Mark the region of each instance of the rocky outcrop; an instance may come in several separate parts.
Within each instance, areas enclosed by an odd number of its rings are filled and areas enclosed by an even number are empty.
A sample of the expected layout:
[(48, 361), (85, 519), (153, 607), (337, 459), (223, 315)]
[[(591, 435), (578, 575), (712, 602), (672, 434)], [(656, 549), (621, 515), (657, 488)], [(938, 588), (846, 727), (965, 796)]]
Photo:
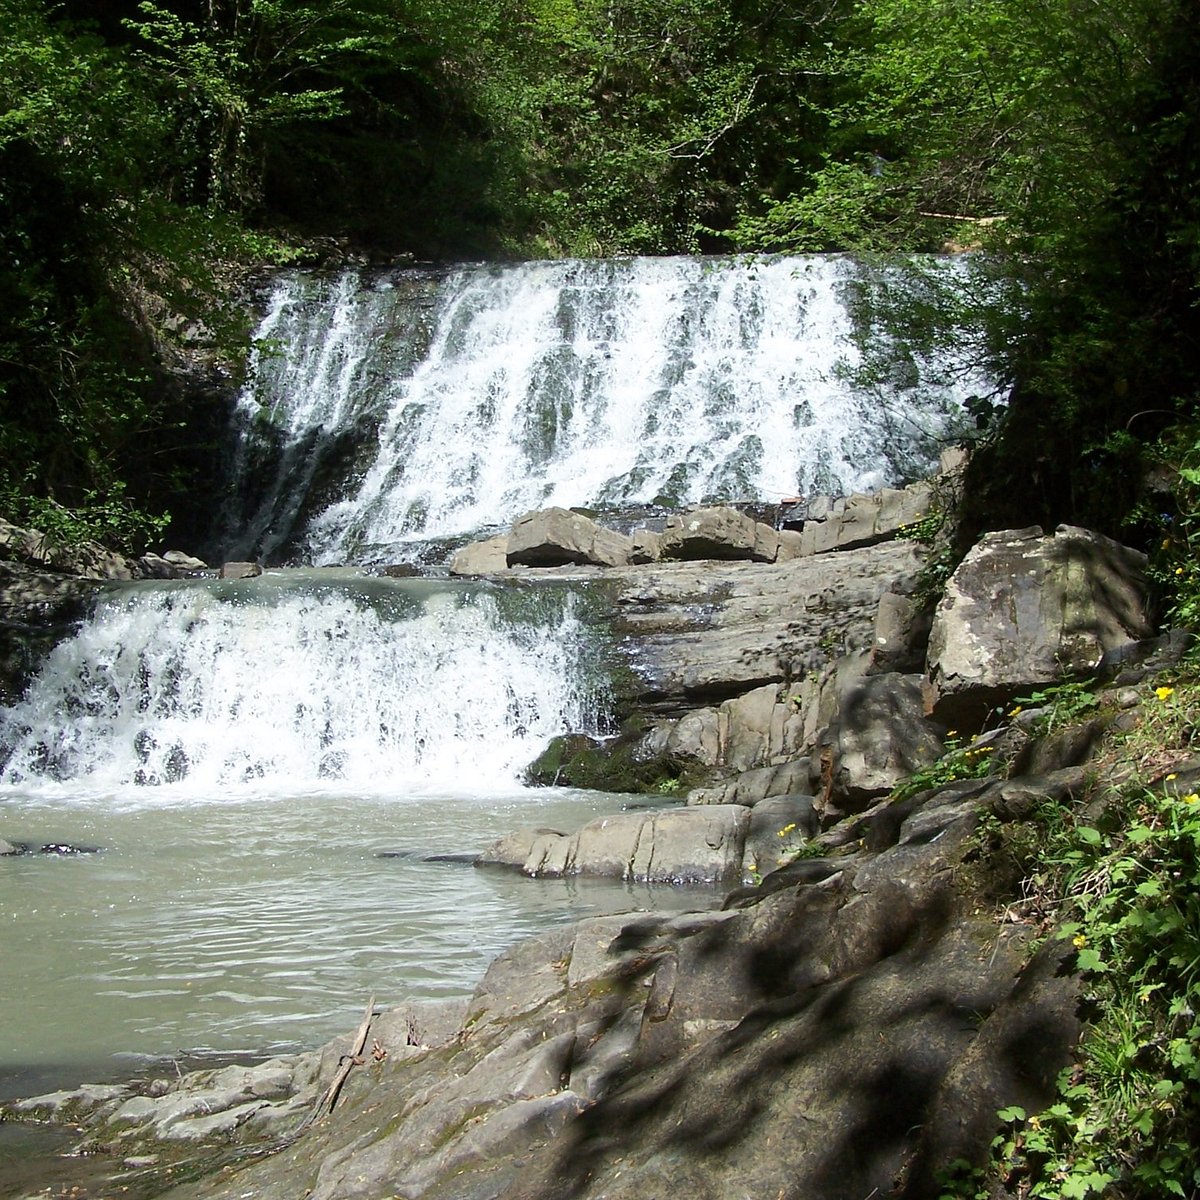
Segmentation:
[(1107, 538), (1076, 527), (1062, 526), (1050, 537), (1037, 527), (986, 534), (953, 574), (936, 609), (928, 648), (928, 671), (936, 713), (957, 724), (978, 727), (990, 708), (1047, 683), (1093, 674), (1106, 655), (1152, 634), (1145, 598), (1145, 556)]
[(634, 701), (657, 711), (682, 713), (700, 704), (736, 697), (767, 684), (801, 680), (847, 651), (871, 649), (881, 597), (891, 592), (912, 592), (924, 558), (919, 544), (903, 541), (831, 556), (757, 565), (745, 563), (659, 564), (617, 576), (617, 629), (637, 675), (629, 682), (637, 690)]
[(472, 576), (502, 573), (508, 569), (555, 568), (573, 564), (612, 567), (667, 561), (737, 561), (772, 563), (799, 557), (858, 548), (890, 540), (937, 508), (939, 488), (947, 486), (944, 476), (938, 483), (922, 482), (903, 488), (842, 497), (818, 496), (807, 502), (780, 506), (776, 521), (802, 507), (809, 515), (800, 528), (779, 528), (736, 508), (725, 506), (700, 507), (668, 515), (664, 529), (634, 528), (629, 535), (604, 528), (583, 513), (557, 507), (528, 513), (516, 520), (510, 533), (466, 546), (455, 555), (450, 566), (451, 575)]
[(0, 556), (36, 570), (53, 572), (94, 580), (128, 580), (140, 577), (135, 562), (94, 542), (85, 542), (68, 545), (56, 542), (40, 531), (21, 529), (0, 518)]
[(821, 735), (817, 751), (821, 781), (820, 810), (827, 821), (864, 807), (872, 798), (886, 795), (903, 780), (938, 759), (943, 751), (943, 729), (925, 719), (922, 677), (888, 673), (866, 677), (850, 684), (839, 698), (836, 715)]
[(457, 552), (452, 561), (449, 570), (451, 575), (468, 577), (486, 575), (503, 571), (508, 567), (507, 556), (508, 534), (501, 534), (480, 542), (470, 543)]
[(921, 482), (902, 489), (884, 488), (877, 492), (836, 498), (823, 496), (813, 498), (808, 505), (807, 514), (795, 552), (800, 555), (819, 554), (862, 547), (892, 538), (899, 532), (930, 514), (937, 502), (934, 483)]
[(753, 807), (766, 798), (794, 794), (806, 794), (810, 784), (810, 762), (808, 758), (792, 758), (778, 765), (754, 769), (710, 785), (692, 789), (687, 796), (687, 804), (738, 804)]
[[(959, 784), (846, 819), (816, 840), (820, 857), (802, 857), (731, 897), (724, 912), (602, 917), (559, 928), (516, 946), (493, 963), (448, 1040), (418, 1039), (402, 1015), (371, 1028), (378, 1049), (350, 1073), (337, 1109), (305, 1127), (303, 1120), (347, 1049), (344, 1041), (318, 1056), (184, 1078), (149, 1096), (92, 1092), (25, 1102), (19, 1116), (70, 1112), (91, 1152), (164, 1159), (197, 1136), (215, 1145), (209, 1165), (226, 1169), (168, 1192), (172, 1200), (407, 1198), (413, 1200), (634, 1200), (686, 1190), (716, 1200), (785, 1194), (797, 1200), (856, 1200), (874, 1194), (925, 1200), (951, 1162), (981, 1160), (995, 1131), (997, 1110), (1012, 1103), (1034, 1110), (1048, 1102), (1078, 1034), (1079, 990), (1068, 943), (1053, 940), (1035, 954), (1025, 925), (995, 923), (978, 909), (988, 878), (975, 831), (981, 811), (1002, 824), (1029, 810), (1012, 787), (974, 781), (968, 795)], [(780, 815), (763, 813), (763, 834)]]
[(200, 561), (172, 551), (165, 556), (150, 554), (132, 559), (94, 542), (59, 543), (39, 531), (20, 528), (0, 517), (0, 619), (19, 622), (39, 623), (54, 622), (73, 613), (80, 602), (90, 596), (98, 582), (172, 578), (204, 566)]

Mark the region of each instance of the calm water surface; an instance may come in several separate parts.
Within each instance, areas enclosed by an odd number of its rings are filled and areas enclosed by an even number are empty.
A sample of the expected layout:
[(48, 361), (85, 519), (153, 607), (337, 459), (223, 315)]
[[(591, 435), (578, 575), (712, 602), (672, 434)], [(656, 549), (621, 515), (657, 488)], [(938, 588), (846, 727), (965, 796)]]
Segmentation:
[(620, 806), (622, 798), (560, 789), (512, 790), (496, 795), (242, 795), (232, 801), (147, 788), (117, 797), (6, 793), (0, 804), (0, 837), (14, 843), (62, 842), (100, 848), (96, 855), (0, 857), (0, 1092), (21, 1092), (21, 1081), (53, 1077), (64, 1067), (108, 1075), (145, 1057), (191, 1052), (275, 1052), (313, 1046), (356, 1025), (370, 993), (381, 1003), (467, 994), (500, 949), (551, 924), (587, 914), (655, 907), (709, 907), (717, 900), (711, 892), (587, 882), (541, 881), (428, 856), (472, 854), (506, 831), (526, 824), (569, 829)]

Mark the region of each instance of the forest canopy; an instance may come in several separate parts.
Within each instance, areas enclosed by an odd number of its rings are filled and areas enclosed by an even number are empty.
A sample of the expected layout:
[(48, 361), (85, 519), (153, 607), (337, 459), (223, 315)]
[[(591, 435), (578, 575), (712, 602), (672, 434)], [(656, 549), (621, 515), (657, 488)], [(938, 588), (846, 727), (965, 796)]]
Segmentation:
[(10, 514), (130, 515), (133, 541), (184, 489), (203, 423), (177, 378), (180, 346), (232, 358), (245, 333), (228, 287), (244, 265), (313, 257), (331, 242), (382, 258), (829, 251), (907, 255), (969, 245), (980, 286), (962, 297), (933, 296), (914, 272), (912, 288), (871, 298), (899, 331), (930, 340), (982, 327), (993, 373), (1012, 401), (985, 458), (989, 520), (1112, 520), (1114, 485), (1130, 506), (1148, 447), (1192, 416), (1197, 370), (1194, 324), (1199, 255), (1196, 24), (1182, 0), (866, 0), (298, 0), (0, 0), (6, 37), (0, 47), (0, 499)]

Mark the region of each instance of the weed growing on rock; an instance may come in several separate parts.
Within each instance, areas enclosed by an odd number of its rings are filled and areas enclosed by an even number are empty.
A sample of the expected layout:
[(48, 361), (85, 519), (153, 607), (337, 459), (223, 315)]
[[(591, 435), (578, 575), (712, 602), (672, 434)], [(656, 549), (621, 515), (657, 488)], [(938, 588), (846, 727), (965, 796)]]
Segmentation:
[(901, 526), (896, 530), (896, 538), (917, 541), (931, 546), (946, 523), (946, 514), (939, 508), (933, 508), (927, 513), (919, 515), (915, 521)]
[[(1200, 1169), (1192, 1142), (1200, 1120), (1200, 796), (1183, 778), (1182, 766), (1149, 787), (1133, 783), (1110, 793), (1106, 804), (1074, 813), (1056, 806), (1054, 819), (1038, 823), (1042, 846), (1033, 883), (1046, 913), (1058, 911), (1057, 937), (1068, 942), (1085, 987), (1091, 1022), (1080, 1043), (1077, 1062), (1060, 1075), (1056, 1102), (1034, 1115), (1015, 1105), (998, 1113), (1002, 1127), (986, 1170), (957, 1164), (944, 1186), (942, 1196), (983, 1200), (1002, 1188), (1010, 1195), (1066, 1200), (1104, 1195), (1140, 1200), (1165, 1196), (1194, 1197), (1200, 1190)], [(1145, 692), (1142, 723), (1116, 749), (1126, 763), (1161, 762), (1162, 755), (1190, 747), (1195, 737), (1196, 684), (1176, 680)], [(1074, 688), (1050, 698), (1084, 716), (1092, 708)]]
[(995, 773), (991, 759), (995, 748), (987, 739), (987, 735), (977, 735), (965, 741), (957, 735), (957, 731), (951, 730), (946, 737), (944, 753), (939, 759), (911, 775), (894, 789), (891, 797), (895, 800), (904, 800), (926, 790), (938, 788), (959, 780), (980, 778)]
[(1099, 707), (1101, 701), (1094, 691), (1095, 681), (1090, 679), (1057, 683), (1018, 699), (1013, 711), (1037, 710), (1028, 726), (1028, 731), (1034, 736), (1044, 736), (1063, 726), (1076, 723)]
[(1182, 753), (1195, 752), (1200, 741), (1200, 685), (1187, 677), (1161, 683), (1152, 690), (1142, 705), (1139, 725), (1125, 737), (1122, 748), (1125, 756), (1143, 777), (1165, 774), (1179, 759)]

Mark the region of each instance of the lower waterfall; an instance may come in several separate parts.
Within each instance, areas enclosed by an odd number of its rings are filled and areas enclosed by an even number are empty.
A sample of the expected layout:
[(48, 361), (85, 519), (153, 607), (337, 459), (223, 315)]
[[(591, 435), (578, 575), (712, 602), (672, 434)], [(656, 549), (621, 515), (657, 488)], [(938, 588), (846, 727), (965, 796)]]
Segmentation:
[(270, 791), (435, 789), (467, 784), (474, 790), (514, 786), (518, 773), (556, 733), (597, 728), (601, 683), (588, 663), (588, 647), (568, 595), (507, 595), (421, 579), (395, 581), (291, 572), (244, 582), (160, 584), (121, 590), (102, 600), (90, 620), (52, 652), (17, 706), (0, 710), (0, 781), (7, 785), (84, 787), (118, 793), (131, 787), (160, 786), (200, 792), (265, 789)]
[(472, 869), (471, 859), (491, 841), (523, 825), (574, 827), (622, 805), (614, 795), (521, 787), (520, 772), (551, 736), (570, 730), (598, 731), (607, 706), (601, 645), (586, 623), (586, 601), (557, 588), (491, 589), (427, 579), (376, 579), (351, 572), (287, 571), (236, 582), (198, 581), (120, 585), (100, 597), (89, 617), (47, 657), (18, 702), (0, 710), (0, 841), (27, 852), (0, 856), (6, 988), (0, 989), (0, 1096), (122, 1072), (135, 1060), (187, 1052), (275, 1052), (318, 1044), (352, 1025), (371, 991), (387, 1002), (465, 994), (501, 949), (556, 922), (598, 912), (712, 904), (710, 895), (612, 882), (536, 880)]

